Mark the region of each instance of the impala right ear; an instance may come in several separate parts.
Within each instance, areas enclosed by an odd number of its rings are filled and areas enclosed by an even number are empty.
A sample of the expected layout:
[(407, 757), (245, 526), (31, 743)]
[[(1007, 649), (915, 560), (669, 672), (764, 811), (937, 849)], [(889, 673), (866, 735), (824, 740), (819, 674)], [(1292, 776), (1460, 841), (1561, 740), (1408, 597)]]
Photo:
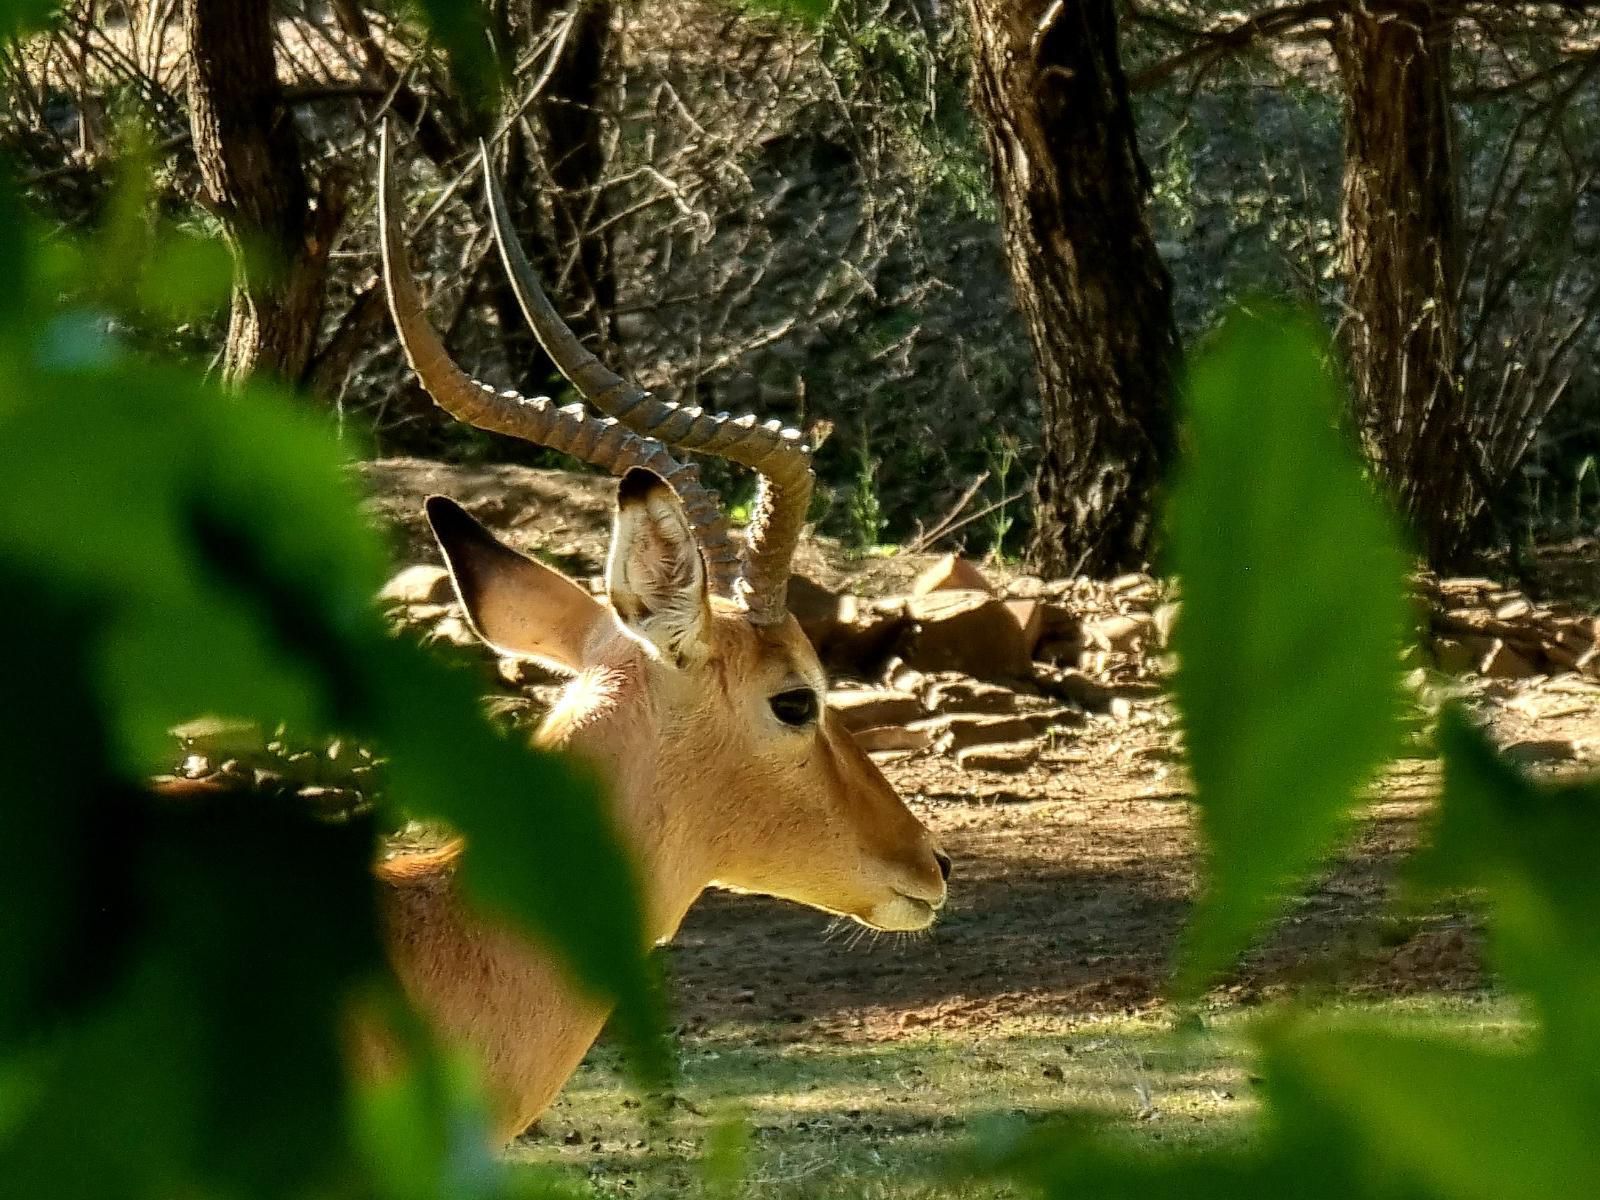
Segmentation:
[(631, 468), (620, 482), (606, 580), (612, 606), (625, 628), (660, 652), (665, 659), (680, 666), (707, 653), (710, 606), (706, 566), (692, 528), (678, 498), (668, 483), (651, 470)]
[(426, 514), (472, 628), (484, 641), (503, 654), (534, 659), (554, 668), (576, 673), (584, 668), (583, 651), (598, 622), (610, 620), (605, 606), (560, 573), (505, 546), (455, 502), (436, 494), (425, 501)]

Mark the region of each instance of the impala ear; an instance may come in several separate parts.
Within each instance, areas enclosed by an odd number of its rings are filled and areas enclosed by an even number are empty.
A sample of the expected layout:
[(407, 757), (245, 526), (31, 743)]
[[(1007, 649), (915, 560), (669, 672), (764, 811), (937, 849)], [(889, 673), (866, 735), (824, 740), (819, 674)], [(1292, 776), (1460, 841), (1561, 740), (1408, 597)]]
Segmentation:
[(680, 666), (707, 653), (710, 612), (706, 570), (700, 549), (677, 496), (661, 477), (646, 469), (634, 468), (620, 482), (607, 573), (607, 590), (617, 616), (631, 633), (655, 647), (667, 660)]
[(505, 546), (455, 502), (437, 494), (425, 500), (425, 511), (470, 624), (479, 637), (501, 653), (534, 659), (558, 669), (576, 673), (584, 667), (584, 648), (598, 623), (606, 619), (605, 606), (558, 572)]

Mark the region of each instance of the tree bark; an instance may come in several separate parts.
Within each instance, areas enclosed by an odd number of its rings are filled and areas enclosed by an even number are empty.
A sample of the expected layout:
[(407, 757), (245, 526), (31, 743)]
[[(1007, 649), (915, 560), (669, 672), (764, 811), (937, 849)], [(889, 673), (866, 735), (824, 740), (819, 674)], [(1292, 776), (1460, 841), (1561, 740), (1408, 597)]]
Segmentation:
[(303, 166), (300, 143), (276, 75), (274, 22), (270, 0), (184, 0), (189, 99), (194, 144), (209, 206), (221, 219), (234, 259), (234, 286), (224, 365), (224, 379), (233, 384), (261, 371), (296, 384), (302, 380), (315, 348), (325, 300), (328, 256), (342, 216), (346, 181), (334, 174), (314, 197)]
[[(502, 170), (513, 220), (532, 260), (575, 331), (601, 356), (612, 339), (611, 315), (615, 304), (615, 285), (609, 238), (595, 229), (601, 210), (597, 200), (607, 164), (602, 113), (607, 71), (616, 38), (611, 0), (578, 0), (574, 22), (542, 92), (530, 113), (540, 144), (530, 147), (520, 126), (513, 126), (506, 139)], [(545, 390), (554, 368), (528, 331), (509, 286), (497, 283), (491, 293), (504, 333), (506, 348), (524, 391)], [(558, 11), (545, 0), (523, 0), (506, 13), (507, 43), (524, 43)], [(531, 156), (541, 154), (552, 184), (547, 215), (528, 191)]]
[(1179, 345), (1172, 309), (1170, 277), (1156, 250), (1146, 212), (1150, 182), (1140, 153), (1118, 46), (1114, 0), (968, 0), (974, 46), (974, 104), (985, 129), (1002, 215), (1005, 251), (1014, 292), (1032, 340), (1040, 392), (1042, 457), (1036, 485), (1034, 557), (1041, 571), (1111, 573), (1139, 567), (1148, 558), (1158, 489), (1174, 451), (1171, 392)]
[(1341, 330), (1355, 393), (1358, 422), (1375, 468), (1414, 528), (1431, 563), (1444, 568), (1455, 564), (1468, 549), (1483, 510), (1482, 474), (1467, 429), (1459, 368), (1460, 227), (1454, 130), (1449, 98), (1452, 20), (1428, 0), (1386, 0), (1380, 5), (1353, 0), (1334, 22), (1333, 45), (1344, 93), (1343, 251), (1347, 314)]

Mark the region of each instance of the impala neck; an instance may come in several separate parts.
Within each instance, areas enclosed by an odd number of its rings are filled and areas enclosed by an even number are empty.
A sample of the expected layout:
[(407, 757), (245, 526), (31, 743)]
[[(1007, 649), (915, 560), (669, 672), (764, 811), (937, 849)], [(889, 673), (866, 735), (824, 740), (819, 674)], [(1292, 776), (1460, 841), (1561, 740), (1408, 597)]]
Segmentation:
[(674, 738), (664, 738), (649, 705), (616, 702), (639, 684), (643, 663), (631, 663), (624, 667), (589, 674), (575, 681), (537, 739), (541, 745), (561, 746), (596, 767), (608, 784), (618, 831), (634, 858), (643, 895), (646, 934), (651, 946), (671, 938), (697, 897), (717, 874), (716, 839), (700, 827), (699, 813), (675, 811), (664, 804), (662, 778), (673, 773), (671, 760), (685, 750)]

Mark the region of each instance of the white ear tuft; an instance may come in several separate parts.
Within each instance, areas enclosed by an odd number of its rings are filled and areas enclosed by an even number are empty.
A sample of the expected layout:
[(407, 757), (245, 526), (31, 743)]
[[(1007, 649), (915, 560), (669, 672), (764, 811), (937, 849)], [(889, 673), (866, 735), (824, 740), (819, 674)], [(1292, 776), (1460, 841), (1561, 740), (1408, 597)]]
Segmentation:
[(614, 610), (624, 626), (658, 650), (666, 659), (679, 665), (706, 652), (710, 612), (705, 564), (690, 524), (669, 484), (651, 471), (636, 468), (626, 473), (619, 487), (612, 541), (607, 567), (607, 588)]

